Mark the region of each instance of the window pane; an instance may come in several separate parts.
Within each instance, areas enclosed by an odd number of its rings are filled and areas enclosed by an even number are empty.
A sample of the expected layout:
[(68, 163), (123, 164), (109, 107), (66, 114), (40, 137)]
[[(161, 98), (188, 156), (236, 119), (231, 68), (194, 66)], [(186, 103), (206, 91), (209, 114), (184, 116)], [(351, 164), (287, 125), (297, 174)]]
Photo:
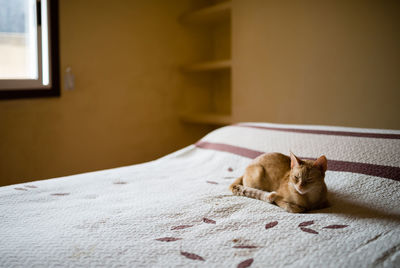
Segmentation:
[(37, 31), (36, 12), (36, 0), (0, 0), (0, 79), (38, 79), (38, 48), (37, 39), (38, 35)]

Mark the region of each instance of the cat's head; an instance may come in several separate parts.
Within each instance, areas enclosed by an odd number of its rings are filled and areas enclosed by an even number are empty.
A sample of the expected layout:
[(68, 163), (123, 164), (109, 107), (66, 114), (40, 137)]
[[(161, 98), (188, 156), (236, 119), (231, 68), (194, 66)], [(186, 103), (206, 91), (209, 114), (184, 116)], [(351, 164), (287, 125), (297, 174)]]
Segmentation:
[(324, 179), (327, 168), (327, 160), (325, 156), (320, 156), (317, 160), (313, 161), (309, 160), (302, 160), (297, 157), (292, 153), (290, 153), (291, 163), (291, 168), (289, 182), (299, 194), (305, 194), (313, 189), (318, 190), (325, 184)]

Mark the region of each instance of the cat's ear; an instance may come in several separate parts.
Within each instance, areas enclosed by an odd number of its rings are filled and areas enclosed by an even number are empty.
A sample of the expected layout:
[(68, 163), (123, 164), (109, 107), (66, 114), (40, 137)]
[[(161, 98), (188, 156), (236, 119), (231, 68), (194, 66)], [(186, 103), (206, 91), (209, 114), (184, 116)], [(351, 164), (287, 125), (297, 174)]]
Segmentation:
[(321, 169), (321, 171), (325, 172), (327, 169), (327, 159), (324, 155), (320, 157), (314, 162), (313, 166), (317, 167)]
[(300, 159), (291, 152), (290, 151), (291, 164), (291, 168), (295, 167), (301, 164), (302, 162), (302, 160)]

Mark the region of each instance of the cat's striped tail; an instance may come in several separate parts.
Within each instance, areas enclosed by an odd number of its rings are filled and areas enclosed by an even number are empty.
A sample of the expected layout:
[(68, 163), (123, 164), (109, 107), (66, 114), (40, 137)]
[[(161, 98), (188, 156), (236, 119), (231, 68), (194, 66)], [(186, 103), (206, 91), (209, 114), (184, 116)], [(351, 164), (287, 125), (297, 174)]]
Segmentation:
[(243, 186), (243, 176), (242, 176), (238, 178), (230, 185), (229, 189), (233, 192), (232, 193), (235, 195), (248, 197), (268, 202), (272, 203), (270, 202), (274, 201), (270, 198), (270, 193), (264, 191), (249, 187)]

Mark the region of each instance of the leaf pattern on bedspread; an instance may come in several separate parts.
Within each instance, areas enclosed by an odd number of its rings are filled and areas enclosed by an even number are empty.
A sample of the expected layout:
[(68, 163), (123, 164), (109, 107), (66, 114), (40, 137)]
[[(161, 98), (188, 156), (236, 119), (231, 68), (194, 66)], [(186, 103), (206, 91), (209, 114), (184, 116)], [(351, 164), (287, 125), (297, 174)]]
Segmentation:
[(205, 181), (210, 184), (219, 184), (217, 182), (213, 181), (207, 181), (209, 180)]
[(50, 195), (54, 196), (66, 196), (70, 194), (71, 193), (54, 193)]
[(313, 234), (320, 234), (318, 232), (312, 229), (304, 227), (300, 227), (300, 229), (304, 232), (310, 233)]
[(233, 248), (242, 249), (252, 249), (257, 248), (257, 246), (249, 245), (237, 245), (233, 246)]
[(13, 189), (18, 190), (27, 191), (27, 189), (18, 187)]
[[(314, 222), (313, 220), (311, 221), (305, 221), (299, 224), (298, 226), (302, 231), (307, 232), (313, 234), (318, 234), (318, 232), (312, 229), (308, 228), (305, 227), (308, 226), (309, 226), (315, 223)], [(348, 227), (348, 225), (340, 225), (334, 224), (336, 225), (329, 225), (322, 228), (324, 229), (340, 229)]]
[(245, 260), (238, 264), (237, 268), (245, 268), (251, 266), (251, 265), (253, 262), (254, 261), (253, 258), (252, 258)]
[(216, 224), (216, 221), (215, 221), (211, 219), (205, 218), (204, 216), (203, 221), (204, 222), (210, 224)]
[(233, 170), (233, 168), (229, 167), (227, 170), (230, 172), (234, 171)]
[(299, 224), (298, 227), (303, 227), (308, 226), (314, 224), (314, 223), (313, 219), (312, 221), (306, 221)]
[(206, 260), (202, 257), (196, 254), (182, 251), (180, 253), (187, 258), (194, 260), (197, 260), (204, 261)]
[(114, 182), (113, 183), (113, 184), (120, 185), (127, 184), (127, 182), (123, 181), (116, 181)]
[(158, 238), (154, 240), (165, 242), (171, 242), (183, 239), (181, 238), (168, 237), (164, 237), (162, 238)]
[(180, 226), (175, 226), (171, 227), (171, 230), (179, 230), (189, 228), (194, 226), (192, 225), (178, 225)]
[(265, 229), (269, 229), (275, 227), (278, 223), (278, 221), (275, 221), (268, 223), (265, 225)]
[[(307, 227), (314, 224), (315, 222), (313, 219), (308, 221), (304, 221), (299, 223), (297, 227), (302, 231), (311, 234), (319, 234), (319, 232), (315, 230)], [(180, 254), (185, 257), (192, 260), (205, 261), (203, 257), (193, 253), (182, 251), (180, 251)], [(248, 250), (259, 248), (259, 246), (252, 245), (245, 242), (246, 243), (241, 243), (232, 247), (232, 248), (237, 249), (250, 249)], [(254, 260), (255, 259), (251, 258), (243, 261), (236, 266), (240, 268), (245, 268), (251, 266)], [(182, 240), (182, 238), (170, 237), (163, 237), (155, 239), (155, 240), (163, 242), (172, 242)], [(340, 229), (348, 227), (348, 225), (332, 224), (321, 228), (324, 229)], [(193, 227), (195, 225), (182, 225), (172, 226), (170, 230), (179, 230)], [(278, 221), (272, 221), (265, 224), (265, 229), (270, 229), (278, 225)], [(205, 217), (203, 217), (202, 222), (209, 224), (216, 224), (216, 221)], [(241, 240), (236, 238), (232, 240), (235, 244)]]
[(348, 227), (348, 225), (331, 225), (327, 226), (323, 227), (323, 228), (328, 229), (340, 229)]

